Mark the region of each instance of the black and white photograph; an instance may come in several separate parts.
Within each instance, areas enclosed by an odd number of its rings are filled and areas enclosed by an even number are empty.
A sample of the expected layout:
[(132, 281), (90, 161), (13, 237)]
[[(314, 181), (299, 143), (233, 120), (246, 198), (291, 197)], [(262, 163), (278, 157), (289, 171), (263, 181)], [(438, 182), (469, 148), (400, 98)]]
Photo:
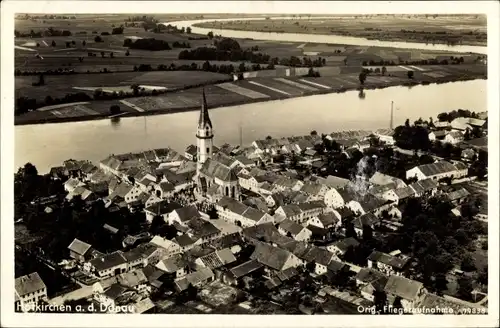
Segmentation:
[(498, 298), (498, 78), (499, 2), (428, 2), (146, 1), (7, 1), (2, 4), (2, 311), (4, 326), (187, 326), (167, 315), (181, 315), (193, 326), (360, 326), (498, 326)]

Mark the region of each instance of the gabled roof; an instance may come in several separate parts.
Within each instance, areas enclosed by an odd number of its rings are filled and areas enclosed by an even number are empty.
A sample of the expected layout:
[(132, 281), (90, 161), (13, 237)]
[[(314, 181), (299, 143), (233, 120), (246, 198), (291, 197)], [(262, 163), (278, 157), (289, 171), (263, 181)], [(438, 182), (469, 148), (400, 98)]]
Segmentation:
[(201, 215), (197, 208), (193, 205), (188, 205), (190, 206), (185, 206), (180, 208), (174, 209), (173, 212), (177, 213), (177, 214), (182, 222), (186, 222), (194, 218), (199, 218)]
[(420, 194), (430, 190), (435, 189), (439, 186), (438, 185), (436, 181), (429, 178), (430, 179), (425, 179), (417, 181), (411, 184), (410, 187), (414, 189), (416, 193)]
[(459, 189), (449, 193), (448, 194), (447, 196), (448, 200), (453, 201), (464, 198), (470, 195), (470, 194), (465, 188), (461, 188)]
[(399, 199), (404, 199), (409, 197), (413, 197), (415, 194), (415, 193), (414, 189), (409, 186), (401, 188), (398, 189), (395, 189), (394, 192)]
[(220, 233), (220, 230), (216, 228), (213, 224), (206, 220), (197, 217), (192, 218), (187, 224), (190, 229), (191, 229), (190, 234), (192, 234), (195, 239), (197, 239), (209, 236)]
[(324, 225), (322, 226), (328, 227), (332, 225), (336, 225), (340, 220), (340, 219), (335, 212), (329, 212), (321, 214), (318, 217), (319, 221)]
[(396, 256), (377, 251), (374, 251), (369, 255), (368, 260), (375, 262), (379, 262), (397, 269), (402, 269), (408, 263), (409, 259), (407, 256), (407, 258), (403, 258)]
[(90, 262), (91, 265), (96, 268), (97, 271), (101, 271), (105, 270), (110, 269), (119, 265), (125, 264), (127, 261), (122, 252), (121, 251), (117, 251), (112, 253), (104, 255), (103, 257), (93, 259)]
[(144, 284), (148, 282), (148, 280), (146, 276), (142, 270), (136, 270), (118, 275), (117, 279), (120, 284), (124, 286), (133, 288), (139, 285)]
[(409, 300), (416, 300), (420, 289), (423, 288), (423, 283), (403, 277), (394, 275), (391, 275), (388, 280), (384, 290), (386, 293), (401, 297), (402, 299)]
[(335, 242), (332, 245), (336, 246), (339, 249), (343, 252), (347, 251), (350, 246), (351, 246), (355, 247), (359, 245), (359, 243), (356, 239), (352, 237), (348, 237)]
[(195, 243), (197, 241), (195, 240), (194, 240), (186, 234), (184, 234), (174, 238), (175, 242), (180, 246), (183, 247), (191, 245)]
[(434, 176), (440, 174), (456, 171), (456, 167), (452, 164), (446, 161), (439, 161), (439, 162), (417, 166), (417, 167), (425, 176), (429, 177)]
[(229, 249), (221, 249), (223, 250), (216, 251), (204, 256), (200, 257), (200, 259), (205, 266), (210, 268), (211, 269), (215, 269), (234, 262), (237, 260), (233, 254)]
[(197, 151), (197, 147), (195, 145), (191, 144), (186, 148), (185, 152), (189, 154), (194, 156), (195, 154), (196, 156)]
[(80, 240), (75, 238), (72, 242), (68, 247), (68, 249), (74, 252), (79, 255), (85, 255), (87, 252), (91, 247), (91, 245)]
[(358, 229), (363, 229), (363, 226), (366, 225), (371, 227), (372, 226), (378, 222), (379, 222), (379, 220), (374, 214), (370, 213), (366, 213), (358, 217), (353, 220), (354, 227)]
[(276, 270), (281, 271), (286, 263), (291, 257), (293, 255), (289, 252), (280, 248), (274, 247), (266, 243), (257, 242), (255, 249), (250, 258), (254, 259), (263, 264)]
[(328, 262), (327, 268), (329, 271), (336, 272), (343, 270), (345, 267), (346, 269), (346, 264), (342, 262), (334, 260), (331, 260), (329, 264)]
[(174, 256), (160, 261), (157, 266), (168, 273), (172, 273), (175, 272), (180, 269), (187, 267), (188, 263), (179, 255)]
[(104, 293), (105, 296), (113, 300), (115, 300), (119, 297), (124, 293), (130, 289), (125, 286), (123, 286), (117, 283), (111, 285)]
[(223, 181), (227, 182), (231, 182), (238, 181), (235, 171), (223, 164), (209, 158), (205, 162), (201, 168), (200, 173), (210, 177), (216, 178)]
[(305, 229), (303, 226), (295, 222), (288, 219), (284, 219), (279, 225), (279, 228), (283, 229), (284, 231), (288, 233), (289, 232), (292, 236), (296, 236), (297, 235)]
[(360, 281), (364, 283), (370, 283), (380, 279), (386, 277), (383, 273), (377, 270), (369, 268), (362, 268), (356, 275), (355, 279)]
[(28, 294), (33, 293), (42, 289), (46, 288), (46, 286), (37, 272), (35, 272), (30, 274), (16, 278), (15, 281), (15, 290), (17, 294), (21, 297)]
[(239, 278), (248, 274), (263, 267), (263, 264), (260, 263), (256, 260), (252, 259), (231, 269), (230, 271), (235, 278)]
[(327, 266), (330, 262), (335, 256), (333, 253), (325, 249), (313, 246), (308, 249), (308, 251), (304, 254), (303, 254), (301, 258), (309, 262), (313, 262), (323, 265)]
[(323, 183), (329, 187), (334, 188), (344, 188), (349, 182), (349, 180), (343, 178), (330, 175), (329, 175)]
[(392, 183), (396, 183), (396, 185), (400, 188), (406, 186), (406, 184), (400, 179), (384, 174), (380, 172), (375, 172), (369, 180), (370, 183), (378, 185), (384, 185)]
[(180, 252), (180, 248), (179, 245), (172, 241), (164, 238), (160, 236), (154, 236), (152, 240), (151, 239), (150, 244), (163, 248), (169, 251), (174, 251), (179, 250)]

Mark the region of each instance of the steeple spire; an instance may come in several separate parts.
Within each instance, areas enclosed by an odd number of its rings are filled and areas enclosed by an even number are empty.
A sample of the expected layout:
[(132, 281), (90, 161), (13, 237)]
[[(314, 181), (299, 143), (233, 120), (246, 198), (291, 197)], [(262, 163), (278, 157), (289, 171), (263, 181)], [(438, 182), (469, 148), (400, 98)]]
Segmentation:
[(199, 128), (204, 129), (207, 125), (211, 128), (212, 128), (212, 124), (209, 116), (206, 99), (205, 92), (203, 88), (202, 95), (202, 103), (201, 110), (199, 118)]

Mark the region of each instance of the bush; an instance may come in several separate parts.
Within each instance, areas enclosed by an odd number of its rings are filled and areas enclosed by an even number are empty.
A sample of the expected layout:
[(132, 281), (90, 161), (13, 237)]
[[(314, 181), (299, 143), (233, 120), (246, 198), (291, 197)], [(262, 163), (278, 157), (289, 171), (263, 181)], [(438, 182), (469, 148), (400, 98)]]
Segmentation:
[(100, 36), (96, 36), (94, 39), (95, 42), (103, 42), (103, 40)]
[(110, 106), (110, 114), (115, 115), (120, 113), (121, 111), (120, 107), (117, 105), (114, 105)]
[(155, 51), (167, 50), (171, 50), (171, 48), (167, 41), (161, 40), (157, 40), (153, 38), (149, 38), (147, 39), (141, 39), (135, 40), (135, 42), (129, 39), (125, 39), (124, 42), (124, 47), (128, 47), (132, 49), (137, 49)]

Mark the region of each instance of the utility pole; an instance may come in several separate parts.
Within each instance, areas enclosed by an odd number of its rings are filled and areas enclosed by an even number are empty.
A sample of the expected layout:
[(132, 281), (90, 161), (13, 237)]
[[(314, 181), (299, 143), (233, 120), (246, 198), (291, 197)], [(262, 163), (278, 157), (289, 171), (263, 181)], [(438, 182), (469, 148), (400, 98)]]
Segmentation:
[(243, 143), (243, 134), (242, 125), (240, 121), (239, 132), (239, 139), (240, 147), (242, 147)]

